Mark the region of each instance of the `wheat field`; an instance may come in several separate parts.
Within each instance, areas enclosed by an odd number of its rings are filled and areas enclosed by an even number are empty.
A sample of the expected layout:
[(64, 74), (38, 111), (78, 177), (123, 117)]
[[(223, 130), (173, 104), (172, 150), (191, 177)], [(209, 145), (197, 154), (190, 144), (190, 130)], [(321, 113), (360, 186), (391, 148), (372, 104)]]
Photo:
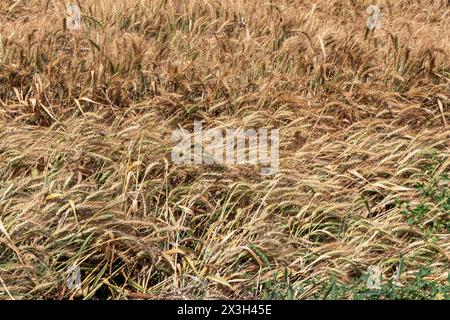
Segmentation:
[[(450, 219), (450, 9), (448, 1), (416, 0), (318, 0), (218, 1), (196, 0), (73, 0), (82, 10), (82, 30), (65, 28), (67, 2), (58, 0), (1, 0), (0, 13), (0, 299), (449, 299)], [(196, 119), (206, 128), (278, 128), (280, 132), (280, 166), (277, 175), (263, 176), (256, 165), (175, 165), (171, 160), (171, 132), (179, 127), (190, 129)], [(380, 30), (367, 30), (367, 6), (378, 4), (382, 15)], [(373, 265), (381, 269), (381, 288), (367, 289), (367, 269)], [(70, 288), (66, 285), (67, 270), (79, 265), (82, 287)]]

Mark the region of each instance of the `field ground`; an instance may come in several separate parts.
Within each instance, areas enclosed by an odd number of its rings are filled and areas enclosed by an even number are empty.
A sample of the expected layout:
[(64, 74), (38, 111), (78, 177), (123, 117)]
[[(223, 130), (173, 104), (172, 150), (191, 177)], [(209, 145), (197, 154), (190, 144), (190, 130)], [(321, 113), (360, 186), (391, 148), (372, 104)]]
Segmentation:
[[(66, 3), (58, 0), (0, 1), (0, 299), (118, 299), (152, 298), (392, 299), (449, 299), (450, 217), (450, 8), (445, 1), (417, 0), (378, 1), (382, 14), (381, 29), (366, 33), (367, 6), (374, 3), (362, 0), (324, 1), (279, 0), (261, 1), (81, 0), (83, 31), (64, 30), (63, 19)], [(280, 171), (273, 177), (261, 176), (256, 166), (179, 166), (171, 163), (171, 131), (178, 128), (192, 129), (194, 120), (202, 120), (205, 128), (280, 128)], [(66, 271), (75, 264), (81, 267), (82, 289), (70, 291), (65, 284)], [(382, 269), (382, 288), (372, 290), (365, 285), (369, 265)]]

